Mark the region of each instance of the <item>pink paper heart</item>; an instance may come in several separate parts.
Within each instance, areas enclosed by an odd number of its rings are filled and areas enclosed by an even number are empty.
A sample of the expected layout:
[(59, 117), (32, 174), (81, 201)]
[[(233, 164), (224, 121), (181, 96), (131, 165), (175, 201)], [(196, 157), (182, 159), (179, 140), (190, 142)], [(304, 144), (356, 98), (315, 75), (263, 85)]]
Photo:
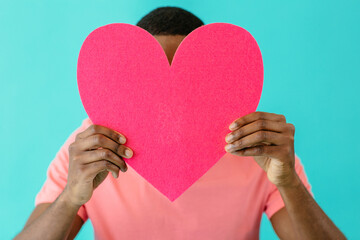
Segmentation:
[(100, 27), (90, 33), (82, 45), (79, 56), (77, 74), (79, 92), (86, 111), (93, 123), (111, 128), (127, 136), (127, 146), (134, 150), (134, 155), (131, 159), (123, 158), (131, 167), (171, 201), (175, 200), (212, 167), (225, 153), (225, 135), (231, 131), (227, 128), (234, 120), (256, 110), (261, 94), (263, 82), (263, 64), (260, 50), (255, 40), (248, 31), (238, 26), (227, 23), (214, 23), (202, 26), (191, 32), (180, 44), (170, 66), (162, 47), (152, 35), (140, 27), (122, 23), (115, 23)]

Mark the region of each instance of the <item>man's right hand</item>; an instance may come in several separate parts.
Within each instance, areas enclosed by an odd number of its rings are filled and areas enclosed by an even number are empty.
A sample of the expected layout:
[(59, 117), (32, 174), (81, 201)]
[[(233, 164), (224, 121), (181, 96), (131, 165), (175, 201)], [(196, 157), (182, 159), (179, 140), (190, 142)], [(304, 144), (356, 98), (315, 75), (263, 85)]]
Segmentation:
[[(112, 172), (113, 176), (117, 179), (120, 168), (123, 173), (127, 170), (127, 166), (122, 157), (129, 158), (133, 156), (133, 151), (129, 148), (123, 145), (126, 141), (125, 137), (115, 131), (100, 125), (91, 125), (84, 131), (78, 134), (77, 135), (75, 140), (69, 147), (69, 167), (67, 183), (63, 193), (70, 202), (75, 205), (80, 206), (89, 201), (95, 188), (102, 183), (107, 176), (108, 172)], [(129, 152), (129, 156), (125, 154)]]

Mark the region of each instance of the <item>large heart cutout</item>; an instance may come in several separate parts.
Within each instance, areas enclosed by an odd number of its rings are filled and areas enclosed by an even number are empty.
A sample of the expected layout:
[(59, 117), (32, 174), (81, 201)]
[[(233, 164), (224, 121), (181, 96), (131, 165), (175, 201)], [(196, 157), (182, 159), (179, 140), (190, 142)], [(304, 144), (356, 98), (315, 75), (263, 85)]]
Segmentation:
[(90, 33), (84, 42), (79, 53), (77, 74), (79, 93), (87, 114), (93, 123), (111, 128), (127, 136), (127, 146), (134, 150), (134, 157), (124, 160), (138, 173), (171, 201), (175, 200), (212, 167), (225, 153), (225, 135), (231, 131), (227, 128), (234, 120), (256, 110), (261, 95), (263, 82), (263, 64), (260, 50), (255, 40), (249, 32), (238, 26), (227, 23), (214, 23), (202, 26), (194, 30), (181, 42), (170, 65), (160, 43), (149, 33), (140, 27), (123, 23), (115, 23), (100, 27)]

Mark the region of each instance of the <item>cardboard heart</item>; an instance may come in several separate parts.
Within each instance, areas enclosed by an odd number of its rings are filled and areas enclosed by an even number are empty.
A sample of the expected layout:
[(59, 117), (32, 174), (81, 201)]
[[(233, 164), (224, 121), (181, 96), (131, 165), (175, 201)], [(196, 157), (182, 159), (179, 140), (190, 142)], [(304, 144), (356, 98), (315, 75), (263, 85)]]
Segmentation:
[(231, 131), (227, 128), (234, 120), (256, 110), (261, 94), (263, 82), (263, 64), (260, 50), (255, 40), (249, 32), (238, 26), (227, 23), (213, 23), (199, 27), (186, 36), (179, 46), (170, 65), (160, 44), (152, 35), (140, 27), (123, 23), (115, 23), (100, 27), (90, 33), (84, 42), (79, 53), (77, 75), (79, 93), (87, 114), (94, 124), (103, 125), (123, 134), (127, 137), (127, 146), (134, 150), (134, 157), (123, 160), (171, 201), (175, 200), (212, 167), (225, 153), (225, 135)]

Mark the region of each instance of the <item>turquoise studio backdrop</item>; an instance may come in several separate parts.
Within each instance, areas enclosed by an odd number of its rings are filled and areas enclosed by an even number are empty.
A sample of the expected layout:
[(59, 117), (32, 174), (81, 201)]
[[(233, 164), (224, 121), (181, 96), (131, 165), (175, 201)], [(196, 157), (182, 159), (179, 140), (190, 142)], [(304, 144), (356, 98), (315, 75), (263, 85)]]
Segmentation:
[[(67, 137), (87, 116), (80, 101), (76, 80), (77, 57), (81, 46), (87, 35), (96, 28), (113, 22), (124, 22), (134, 24), (145, 14), (157, 7), (164, 6), (178, 6), (190, 11), (201, 18), (206, 24), (214, 22), (228, 22), (244, 27), (256, 38), (262, 52), (265, 72), (263, 92), (258, 110), (282, 114), (296, 127), (295, 149), (303, 164), (317, 202), (349, 239), (360, 239), (360, 220), (358, 206), (360, 199), (359, 181), (360, 155), (359, 127), (360, 119), (359, 95), (360, 85), (360, 1), (354, 1), (190, 1), (147, 1), (143, 0), (121, 1), (10, 1), (2, 0), (0, 6), (0, 114), (1, 144), (0, 205), (1, 209), (0, 228), (0, 239), (11, 239), (21, 230), (34, 207), (35, 196), (45, 180), (47, 167)], [(267, 218), (263, 215), (260, 239), (277, 239)], [(76, 239), (93, 239), (93, 231), (88, 220)]]

